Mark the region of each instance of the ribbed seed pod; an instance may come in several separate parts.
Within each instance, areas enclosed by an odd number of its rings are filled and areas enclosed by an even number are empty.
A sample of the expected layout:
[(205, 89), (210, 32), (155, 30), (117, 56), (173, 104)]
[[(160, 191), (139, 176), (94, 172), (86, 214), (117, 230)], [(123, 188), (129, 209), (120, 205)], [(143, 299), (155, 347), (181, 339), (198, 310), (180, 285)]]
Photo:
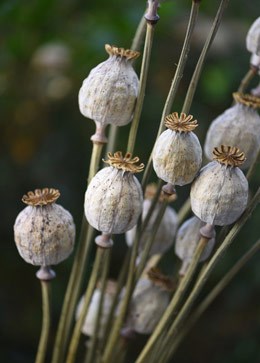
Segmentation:
[(219, 145), (236, 145), (239, 149), (245, 153), (246, 159), (245, 163), (240, 167), (244, 169), (248, 168), (254, 160), (260, 147), (260, 117), (256, 109), (260, 107), (260, 98), (251, 95), (247, 95), (239, 93), (234, 93), (233, 96), (236, 102), (236, 104), (228, 109), (214, 120), (211, 124), (208, 130), (204, 147), (205, 154), (208, 159), (210, 159), (214, 148)]
[(106, 44), (105, 49), (109, 55), (108, 59), (100, 64), (91, 71), (89, 75), (84, 81), (79, 93), (79, 105), (80, 111), (84, 116), (94, 120), (99, 127), (103, 127), (110, 123), (118, 126), (122, 126), (127, 124), (131, 121), (138, 92), (139, 83), (138, 78), (131, 64), (131, 60), (136, 59), (140, 54), (139, 52), (127, 49), (117, 47)]
[[(85, 318), (84, 323), (81, 330), (84, 335), (91, 336), (94, 334), (95, 324), (97, 317), (98, 312), (98, 308), (101, 297), (101, 291), (98, 286), (94, 291), (91, 300), (87, 314)], [(98, 337), (101, 339), (104, 333), (104, 329), (108, 319), (114, 296), (116, 292), (116, 282), (108, 279), (107, 283), (102, 306), (100, 322), (99, 321)], [(82, 297), (78, 305), (76, 313), (76, 319), (78, 319), (82, 309), (84, 297)]]
[(39, 266), (44, 266), (55, 265), (64, 260), (70, 255), (73, 249), (75, 237), (75, 226), (71, 214), (60, 205), (55, 203), (60, 195), (59, 190), (45, 188), (41, 190), (38, 189), (23, 196), (22, 201), (29, 205), (20, 212), (16, 219), (14, 227), (14, 236), (17, 248), (21, 256), (26, 262)]
[[(200, 230), (205, 224), (205, 223), (195, 216), (194, 216), (184, 222), (178, 230), (177, 232), (175, 246), (175, 252), (178, 257), (182, 260), (182, 264), (181, 268), (179, 272), (180, 275), (184, 275), (191, 261), (197, 246), (199, 242), (201, 237)], [(210, 255), (213, 249), (215, 242), (215, 234), (216, 236), (215, 229), (213, 233), (214, 237), (209, 240), (200, 258), (200, 262), (205, 261)]]
[[(165, 252), (170, 248), (174, 241), (175, 234), (177, 229), (178, 221), (177, 215), (173, 208), (169, 206), (167, 206), (162, 219), (159, 227), (156, 233), (154, 241), (150, 251), (150, 255), (159, 253), (163, 254)], [(150, 238), (153, 233), (153, 226), (161, 208), (164, 197), (164, 193), (161, 193), (161, 195), (150, 219), (145, 229), (139, 242), (139, 253), (141, 253), (145, 245), (146, 241)], [(152, 203), (152, 199), (156, 193), (156, 187), (153, 183), (147, 187), (145, 194), (145, 199), (143, 205), (142, 220), (144, 221), (145, 217), (146, 217)], [(136, 227), (126, 232), (126, 241), (128, 246), (132, 246), (135, 237), (136, 231)]]
[(191, 207), (194, 214), (204, 222), (211, 225), (228, 225), (236, 221), (244, 211), (246, 207), (248, 198), (248, 182), (242, 171), (238, 167), (244, 162), (245, 158), (244, 154), (234, 147), (227, 146), (222, 146), (213, 150), (214, 160), (201, 169), (199, 174), (192, 184), (190, 196), (191, 200)]
[(246, 40), (246, 46), (248, 51), (252, 53), (260, 56), (260, 17), (258, 17), (253, 23), (250, 28), (247, 35)]
[[(136, 165), (139, 161), (138, 156), (132, 159), (132, 155), (128, 153), (123, 157), (121, 152), (117, 152), (113, 155), (108, 153), (108, 160), (106, 161), (110, 166), (99, 171), (90, 182), (85, 195), (85, 214), (89, 224), (97, 230), (102, 232), (104, 236), (109, 236), (112, 234), (117, 234), (124, 233), (135, 226), (142, 210), (143, 198), (142, 189), (138, 179), (132, 174), (143, 171), (144, 164)], [(103, 247), (111, 247), (112, 241), (108, 238), (104, 237), (103, 239), (96, 239), (96, 243)]]
[(149, 274), (150, 278), (141, 278), (138, 282), (135, 289), (129, 306), (129, 310), (126, 322), (126, 327), (133, 330), (138, 333), (143, 334), (151, 334), (156, 326), (168, 305), (170, 300), (170, 290), (172, 290), (172, 284), (169, 279), (158, 273), (152, 273), (153, 274)]
[(193, 120), (193, 116), (182, 113), (180, 115), (176, 112), (167, 116), (165, 120), (165, 126), (169, 128), (160, 135), (155, 144), (153, 152), (153, 166), (157, 176), (168, 183), (181, 186), (192, 182), (200, 168), (202, 160), (202, 150), (197, 136), (192, 132), (197, 126), (197, 121)]

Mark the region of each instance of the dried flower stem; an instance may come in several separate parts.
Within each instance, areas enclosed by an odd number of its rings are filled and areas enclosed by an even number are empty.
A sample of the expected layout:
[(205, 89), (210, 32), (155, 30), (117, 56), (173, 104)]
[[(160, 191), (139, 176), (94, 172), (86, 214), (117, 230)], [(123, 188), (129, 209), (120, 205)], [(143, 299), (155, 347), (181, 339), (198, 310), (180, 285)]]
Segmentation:
[[(54, 347), (52, 360), (51, 363), (62, 363), (64, 359), (65, 349), (68, 342), (75, 309), (85, 269), (85, 265), (91, 250), (91, 243), (93, 236), (93, 228), (89, 226), (84, 215), (83, 214), (79, 240), (76, 253), (74, 258), (71, 272), (66, 292), (64, 299), (59, 323)], [(92, 179), (96, 172), (100, 161), (103, 144), (93, 143), (93, 146), (89, 170), (88, 182)]]
[(257, 74), (258, 69), (255, 67), (250, 67), (250, 68), (241, 81), (237, 92), (244, 93), (246, 93), (245, 92), (251, 81)]
[(146, 24), (146, 20), (143, 15), (139, 23), (134, 37), (130, 49), (137, 51), (140, 51), (141, 49), (141, 45), (143, 41), (143, 39), (145, 35)]
[(209, 277), (211, 273), (217, 264), (225, 254), (227, 249), (229, 248), (236, 236), (240, 230), (249, 218), (256, 207), (260, 201), (260, 188), (259, 188), (245, 211), (229, 232), (225, 239), (218, 249), (209, 262), (207, 266), (200, 276), (192, 290), (190, 294), (182, 308), (179, 312), (178, 315), (172, 324), (168, 332), (167, 337), (164, 341), (164, 347), (177, 336), (176, 335), (180, 328), (190, 311), (194, 303), (205, 284)]
[(169, 322), (173, 317), (177, 307), (184, 295), (186, 291), (199, 262), (201, 254), (202, 254), (205, 247), (208, 241), (208, 239), (203, 236), (200, 240), (186, 274), (181, 280), (179, 285), (169, 305), (157, 326), (144, 348), (137, 359), (135, 363), (144, 363), (149, 362), (149, 355), (152, 354), (153, 350), (156, 351), (157, 347), (157, 343), (159, 339), (169, 324)]
[[(192, 36), (193, 32), (197, 19), (199, 7), (199, 3), (192, 0), (192, 4), (189, 21), (187, 28), (182, 50), (174, 76), (171, 85), (164, 107), (161, 118), (160, 124), (158, 130), (156, 140), (160, 135), (165, 128), (164, 123), (165, 116), (170, 113), (178, 88), (180, 81), (181, 80), (188, 56)], [(142, 181), (143, 188), (145, 189), (149, 179), (151, 173), (152, 167), (152, 152), (151, 154), (145, 170)]]
[(72, 336), (69, 347), (66, 363), (73, 363), (76, 358), (76, 354), (82, 327), (84, 322), (91, 299), (93, 293), (97, 282), (101, 265), (105, 257), (109, 252), (109, 249), (105, 249), (98, 247), (96, 253), (94, 265), (91, 274), (87, 289), (85, 293), (84, 298), (82, 309), (79, 317), (74, 328)]
[(111, 254), (109, 249), (108, 251), (104, 257), (100, 285), (100, 289), (101, 293), (97, 308), (97, 315), (95, 321), (93, 336), (91, 337), (90, 346), (87, 352), (85, 363), (92, 363), (94, 362), (95, 352), (97, 346), (98, 340), (98, 335), (102, 313), (104, 300), (106, 285), (106, 280), (108, 275), (109, 269), (110, 260), (110, 256)]
[(222, 0), (220, 4), (216, 15), (211, 29), (205, 43), (198, 61), (189, 86), (185, 99), (183, 106), (182, 111), (183, 112), (187, 114), (189, 113), (190, 109), (193, 99), (197, 86), (201, 73), (204, 63), (206, 57), (217, 32), (221, 20), (225, 9), (229, 0)]
[(260, 249), (260, 240), (258, 240), (236, 263), (213, 288), (194, 311), (187, 321), (185, 326), (183, 328), (178, 334), (174, 340), (172, 340), (165, 350), (167, 359), (168, 358), (175, 352), (183, 339), (210, 305), (240, 271), (244, 266)]
[(37, 352), (35, 363), (43, 363), (45, 360), (47, 348), (49, 334), (50, 326), (50, 296), (51, 292), (50, 285), (50, 281), (41, 280), (42, 302), (42, 308), (43, 314), (42, 327), (40, 339)]

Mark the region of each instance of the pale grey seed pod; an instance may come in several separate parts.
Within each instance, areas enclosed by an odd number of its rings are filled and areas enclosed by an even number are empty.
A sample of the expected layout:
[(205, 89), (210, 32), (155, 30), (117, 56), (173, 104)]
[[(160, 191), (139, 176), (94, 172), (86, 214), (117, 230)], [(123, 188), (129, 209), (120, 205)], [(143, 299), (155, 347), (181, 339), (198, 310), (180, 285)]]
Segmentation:
[(233, 96), (237, 103), (228, 109), (214, 120), (211, 124), (207, 132), (204, 148), (205, 155), (209, 159), (211, 159), (212, 153), (214, 148), (219, 145), (236, 145), (239, 149), (245, 153), (246, 159), (245, 163), (241, 167), (241, 169), (247, 169), (255, 159), (260, 147), (260, 117), (256, 109), (260, 107), (260, 98), (250, 95), (245, 95), (238, 93), (234, 93)]
[[(167, 206), (162, 219), (159, 227), (155, 235), (154, 241), (150, 251), (150, 256), (158, 253), (162, 254), (168, 250), (173, 244), (178, 224), (178, 219), (177, 215), (175, 211), (171, 206)], [(148, 239), (150, 239), (153, 233), (153, 227), (156, 219), (160, 211), (164, 197), (162, 193), (159, 199), (151, 217), (145, 229), (139, 242), (139, 254), (141, 253)], [(156, 187), (152, 184), (147, 187), (145, 194), (145, 199), (143, 203), (142, 220), (144, 221), (152, 204), (152, 200), (156, 192)], [(127, 231), (125, 236), (126, 240), (128, 246), (132, 246), (135, 238), (136, 230), (136, 226), (131, 229), (132, 230)]]
[(176, 112), (167, 116), (165, 120), (165, 125), (169, 128), (160, 135), (155, 144), (153, 152), (153, 167), (158, 177), (170, 184), (175, 185), (179, 185), (181, 186), (192, 182), (192, 181), (198, 172), (200, 168), (202, 160), (202, 150), (198, 138), (192, 131), (197, 125), (197, 121), (193, 120), (193, 116), (182, 113), (180, 115)]
[(142, 189), (138, 179), (132, 174), (143, 170), (144, 165), (135, 165), (140, 160), (137, 157), (132, 159), (130, 152), (123, 157), (121, 152), (117, 152), (113, 155), (109, 153), (107, 162), (110, 166), (103, 169), (98, 172), (91, 181), (86, 191), (84, 208), (86, 217), (90, 225), (105, 235), (117, 234), (124, 233), (135, 226), (142, 210), (143, 198)]
[(75, 235), (75, 226), (71, 214), (60, 205), (55, 203), (60, 194), (58, 190), (45, 188), (41, 190), (38, 189), (23, 196), (23, 202), (29, 205), (21, 211), (17, 217), (14, 226), (14, 236), (16, 245), (20, 255), (27, 262), (37, 266), (46, 266), (55, 265), (66, 259), (71, 253), (74, 247)]
[(213, 150), (215, 160), (203, 167), (191, 187), (190, 200), (191, 198), (191, 207), (194, 214), (204, 222), (211, 225), (228, 225), (236, 221), (244, 211), (246, 207), (248, 199), (248, 182), (242, 171), (237, 167), (243, 163), (245, 159), (244, 153), (240, 152), (236, 147), (222, 146)]
[(162, 316), (169, 303), (170, 299), (170, 295), (169, 290), (166, 290), (162, 283), (158, 284), (157, 282), (145, 277), (139, 280), (133, 293), (128, 312), (126, 323), (126, 328), (133, 330), (138, 333), (143, 334), (151, 334), (155, 328)]
[[(106, 324), (108, 320), (113, 301), (116, 291), (116, 282), (112, 281), (113, 280), (108, 280), (106, 285), (106, 289), (104, 295), (103, 302), (101, 310), (101, 315), (99, 325), (98, 334), (99, 340), (103, 337)], [(91, 300), (88, 311), (87, 313), (81, 330), (83, 334), (91, 337), (94, 333), (96, 318), (97, 320), (98, 309), (101, 297), (101, 290), (99, 286), (94, 290)], [(84, 295), (80, 300), (76, 312), (76, 320), (78, 319), (80, 314), (82, 310), (84, 299)]]
[(253, 23), (250, 28), (247, 34), (246, 39), (246, 46), (248, 51), (254, 54), (259, 55), (260, 55), (260, 17), (258, 17)]
[[(188, 267), (193, 257), (194, 253), (201, 238), (200, 228), (206, 224), (195, 216), (193, 216), (184, 222), (180, 227), (177, 232), (175, 246), (175, 254), (182, 260), (182, 264), (181, 268), (179, 272), (180, 275), (185, 275)], [(216, 233), (214, 229), (212, 238), (208, 240), (207, 244), (201, 256), (199, 261), (202, 262), (208, 259), (211, 254), (215, 244), (215, 237)]]
[(138, 92), (139, 83), (138, 78), (131, 64), (131, 60), (137, 58), (140, 53), (132, 50), (127, 50), (106, 44), (105, 49), (109, 55), (108, 59), (100, 64), (91, 71), (89, 75), (84, 81), (79, 93), (79, 105), (80, 111), (84, 116), (89, 118), (102, 125), (113, 124), (113, 125), (122, 126), (127, 124), (131, 121)]

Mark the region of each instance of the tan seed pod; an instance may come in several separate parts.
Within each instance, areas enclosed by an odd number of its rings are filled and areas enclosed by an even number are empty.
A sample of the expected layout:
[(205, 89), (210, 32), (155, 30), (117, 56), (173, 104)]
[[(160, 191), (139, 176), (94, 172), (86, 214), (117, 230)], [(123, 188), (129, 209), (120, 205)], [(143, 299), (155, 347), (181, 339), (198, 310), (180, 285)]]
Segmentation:
[(165, 125), (170, 129), (163, 132), (156, 141), (153, 152), (153, 166), (157, 176), (168, 183), (181, 186), (192, 182), (200, 168), (202, 160), (202, 150), (198, 138), (192, 131), (197, 125), (197, 121), (193, 120), (193, 116), (182, 113), (180, 115), (176, 112), (166, 117)]
[(225, 145), (236, 145), (239, 149), (245, 153), (246, 159), (245, 163), (240, 167), (244, 169), (248, 168), (254, 160), (260, 148), (260, 117), (256, 109), (260, 107), (260, 98), (250, 95), (245, 95), (238, 93), (234, 93), (233, 96), (237, 103), (216, 118), (211, 124), (208, 130), (204, 147), (204, 151), (207, 158), (211, 159), (212, 154), (214, 147), (222, 144)]
[(237, 167), (242, 164), (245, 159), (245, 155), (236, 148), (222, 145), (221, 147), (214, 149), (214, 156), (215, 160), (203, 167), (191, 186), (191, 191), (190, 195), (191, 201), (191, 207), (194, 214), (204, 222), (211, 225), (228, 225), (236, 221), (244, 211), (246, 207), (248, 198), (248, 182), (242, 171)]
[[(161, 254), (165, 252), (170, 248), (174, 241), (175, 234), (177, 229), (178, 221), (177, 215), (173, 208), (169, 206), (167, 206), (163, 217), (160, 225), (156, 233), (154, 241), (150, 251), (150, 255), (161, 253)], [(160, 198), (149, 221), (147, 226), (142, 234), (139, 244), (139, 253), (141, 253), (144, 247), (146, 242), (151, 236), (153, 232), (153, 226), (161, 208), (162, 202)], [(143, 204), (142, 218), (143, 222), (146, 217), (152, 203), (151, 199), (157, 190), (150, 191), (153, 187), (150, 185), (148, 189), (148, 193), (146, 193), (146, 197)], [(136, 226), (130, 230), (126, 232), (126, 241), (128, 246), (132, 246), (135, 237), (136, 231)]]
[[(195, 216), (194, 216), (184, 222), (180, 227), (177, 232), (175, 246), (175, 254), (182, 260), (182, 264), (181, 268), (179, 272), (180, 275), (184, 275), (192, 259), (197, 246), (200, 240), (201, 236), (200, 231), (201, 227), (205, 225), (205, 223)], [(212, 251), (215, 244), (215, 234), (216, 236), (215, 229), (213, 233), (214, 237), (209, 240), (200, 258), (200, 263), (208, 259)]]
[(28, 206), (21, 211), (17, 217), (14, 226), (14, 236), (17, 248), (21, 256), (26, 262), (39, 266), (44, 266), (55, 265), (64, 260), (70, 255), (74, 247), (75, 233), (75, 226), (71, 214), (60, 205), (55, 203), (60, 194), (58, 190), (45, 188), (41, 190), (37, 189), (33, 192), (29, 192), (22, 199)]
[(169, 291), (162, 288), (162, 284), (158, 284), (158, 282), (154, 282), (148, 278), (143, 278), (138, 281), (135, 289), (130, 303), (129, 310), (126, 322), (127, 329), (131, 329), (138, 333), (143, 334), (151, 334), (155, 328), (168, 305), (170, 300), (170, 296)]
[[(101, 291), (98, 286), (94, 291), (91, 300), (88, 311), (86, 316), (81, 330), (83, 334), (89, 336), (93, 336), (98, 312), (98, 307), (100, 302), (101, 296)], [(101, 316), (99, 325), (98, 336), (100, 340), (103, 336), (105, 327), (108, 320), (111, 307), (113, 302), (113, 298), (116, 292), (116, 283), (112, 280), (108, 280), (106, 286), (106, 290), (104, 294), (103, 304), (102, 305)], [(84, 299), (84, 295), (80, 300), (76, 312), (76, 320), (78, 319), (82, 309)]]
[(248, 51), (252, 53), (260, 56), (260, 17), (258, 17), (253, 23), (250, 28), (247, 34), (246, 39), (246, 46)]
[(109, 153), (107, 162), (110, 166), (103, 169), (98, 172), (91, 181), (87, 189), (85, 196), (85, 214), (87, 219), (91, 226), (107, 235), (124, 233), (135, 225), (142, 210), (143, 196), (141, 185), (133, 173), (138, 172), (143, 170), (143, 164), (137, 165), (139, 158), (132, 158), (129, 152), (123, 157), (121, 152), (117, 152), (113, 155)]
[(139, 57), (139, 52), (116, 47), (106, 44), (105, 49), (109, 55), (108, 59), (100, 64), (91, 71), (88, 77), (84, 80), (81, 88), (79, 92), (79, 105), (80, 111), (84, 116), (94, 120), (97, 123), (102, 125), (113, 124), (119, 126), (127, 125), (131, 120), (138, 92), (139, 83), (138, 78), (131, 64), (131, 60)]

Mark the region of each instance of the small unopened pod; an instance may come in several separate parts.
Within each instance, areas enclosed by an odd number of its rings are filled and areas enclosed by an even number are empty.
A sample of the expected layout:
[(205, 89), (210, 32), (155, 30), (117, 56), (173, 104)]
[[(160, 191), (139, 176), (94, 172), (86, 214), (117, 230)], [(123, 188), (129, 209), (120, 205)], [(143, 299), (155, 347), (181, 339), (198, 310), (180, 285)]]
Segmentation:
[(139, 80), (132, 66), (131, 61), (139, 56), (139, 52), (127, 49), (117, 47), (106, 44), (105, 48), (110, 57), (94, 68), (83, 82), (79, 92), (79, 105), (80, 111), (84, 116), (94, 120), (98, 127), (103, 127), (109, 124), (120, 126), (126, 125), (131, 121), (136, 100), (138, 94)]
[(253, 23), (250, 28), (247, 34), (246, 39), (246, 46), (248, 51), (259, 56), (260, 56), (260, 17), (258, 17)]
[[(101, 290), (99, 284), (93, 294), (91, 300), (88, 311), (86, 316), (81, 330), (83, 334), (91, 337), (94, 334), (96, 321), (99, 311), (99, 306), (101, 298)], [(106, 285), (106, 289), (104, 294), (101, 311), (101, 315), (99, 323), (98, 336), (101, 339), (104, 333), (106, 324), (108, 320), (113, 301), (116, 291), (116, 282), (112, 280), (108, 280)], [(83, 296), (79, 302), (76, 312), (76, 319), (78, 319), (82, 309), (84, 298)]]
[(151, 334), (160, 320), (170, 301), (170, 292), (172, 288), (172, 284), (169, 284), (169, 280), (162, 275), (157, 273), (154, 273), (148, 277), (144, 277), (139, 280), (134, 291), (129, 307), (126, 323), (126, 328), (141, 334)]
[[(185, 275), (188, 267), (193, 257), (194, 253), (201, 238), (200, 229), (206, 224), (195, 216), (189, 219), (183, 223), (177, 232), (175, 246), (175, 254), (182, 260), (182, 264), (181, 268), (179, 272), (180, 275)], [(204, 249), (199, 261), (202, 262), (208, 259), (214, 247), (215, 243), (215, 236), (216, 234), (214, 229), (213, 232), (213, 238), (209, 239), (205, 248)]]
[(193, 213), (204, 222), (211, 225), (228, 225), (236, 221), (244, 211), (247, 205), (248, 197), (248, 182), (245, 176), (238, 166), (242, 165), (245, 159), (245, 155), (237, 147), (223, 146), (213, 149), (214, 160), (203, 167), (191, 186), (190, 200)]
[(244, 152), (246, 157), (245, 163), (240, 167), (244, 169), (248, 168), (254, 160), (260, 148), (260, 117), (257, 111), (260, 106), (260, 98), (250, 95), (238, 93), (234, 93), (233, 96), (236, 104), (229, 108), (223, 113), (213, 120), (207, 132), (204, 148), (205, 154), (208, 159), (211, 159), (212, 154), (214, 147), (221, 145), (234, 145)]
[(177, 112), (174, 113), (167, 116), (165, 120), (165, 125), (168, 129), (161, 134), (157, 140), (154, 147), (152, 159), (153, 159), (153, 167), (158, 177), (168, 183), (181, 186), (192, 182), (200, 168), (202, 160), (202, 150), (197, 136), (192, 132), (198, 125), (196, 120), (193, 120), (193, 116), (182, 113), (179, 116)]
[[(158, 229), (155, 235), (154, 241), (150, 251), (150, 255), (156, 254), (158, 253), (162, 254), (168, 250), (172, 246), (176, 232), (178, 223), (178, 219), (175, 211), (171, 206), (167, 206)], [(139, 253), (141, 253), (147, 241), (152, 237), (153, 233), (153, 227), (156, 219), (162, 207), (164, 199), (164, 193), (161, 194), (146, 227), (143, 232), (141, 238), (139, 242)], [(156, 187), (153, 183), (147, 187), (145, 194), (145, 199), (143, 204), (142, 219), (144, 221), (149, 211), (154, 197), (156, 193)], [(135, 238), (136, 231), (136, 227), (135, 227), (126, 233), (126, 241), (128, 246), (132, 246)]]
[(45, 188), (43, 189), (37, 189), (33, 192), (28, 192), (28, 194), (23, 196), (22, 201), (28, 206), (21, 211), (17, 217), (14, 226), (14, 237), (17, 248), (21, 256), (26, 262), (39, 266), (46, 266), (55, 265), (66, 259), (71, 253), (74, 247), (75, 233), (75, 226), (71, 214), (60, 205), (55, 203), (60, 195), (59, 190)]
[(105, 248), (112, 246), (112, 240), (108, 237), (112, 234), (119, 234), (124, 233), (135, 226), (142, 210), (143, 198), (142, 189), (140, 183), (134, 174), (143, 170), (144, 164), (136, 165), (139, 161), (138, 157), (132, 158), (131, 154), (127, 152), (124, 157), (120, 151), (113, 154), (109, 153), (107, 162), (110, 166), (102, 169), (92, 179), (86, 191), (84, 208), (86, 217), (90, 225), (102, 233), (102, 236), (96, 237), (96, 243)]

